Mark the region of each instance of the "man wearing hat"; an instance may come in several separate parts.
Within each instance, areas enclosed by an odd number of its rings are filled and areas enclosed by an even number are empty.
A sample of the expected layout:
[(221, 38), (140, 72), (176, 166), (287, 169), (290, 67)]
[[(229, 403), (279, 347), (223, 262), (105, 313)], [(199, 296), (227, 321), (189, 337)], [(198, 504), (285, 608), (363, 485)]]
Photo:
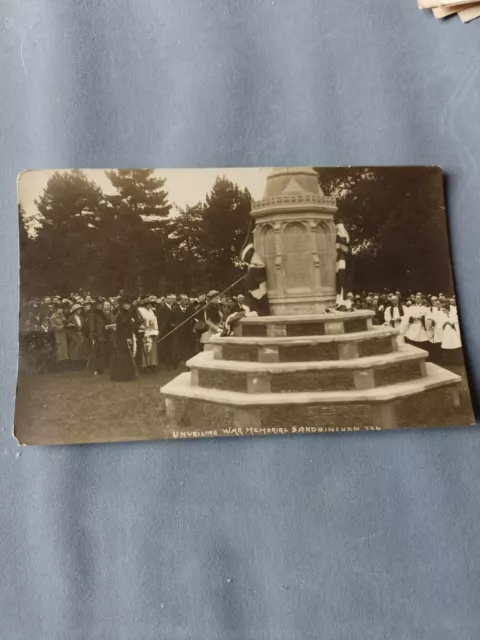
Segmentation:
[(41, 325), (43, 320), (46, 318), (49, 320), (52, 312), (52, 303), (51, 298), (47, 296), (44, 298), (39, 306), (39, 320), (40, 320), (39, 324)]
[(194, 315), (194, 311), (190, 305), (188, 296), (181, 294), (178, 298), (177, 305), (172, 311), (173, 324), (172, 343), (172, 360), (175, 368), (185, 364), (194, 354), (194, 341), (193, 328), (195, 320)]
[(250, 312), (250, 311), (249, 307), (245, 304), (245, 297), (243, 294), (239, 294), (236, 298), (236, 299), (242, 310), (246, 312), (246, 313)]
[(48, 316), (43, 316), (39, 327), (34, 331), (30, 333), (30, 352), (33, 359), (32, 363), (36, 373), (43, 373), (52, 369), (55, 361), (55, 339)]
[(82, 306), (82, 316), (84, 323), (84, 335), (85, 335), (87, 339), (89, 335), (89, 317), (92, 310), (92, 302), (90, 301), (85, 301)]
[(115, 381), (129, 381), (138, 379), (138, 370), (134, 358), (136, 350), (135, 327), (136, 321), (133, 310), (132, 304), (133, 300), (131, 296), (124, 294), (119, 301), (119, 309), (115, 323), (115, 349), (111, 369), (111, 378)]
[(102, 374), (108, 369), (110, 356), (109, 347), (109, 337), (106, 328), (109, 322), (103, 308), (103, 299), (97, 298), (94, 303), (93, 308), (88, 317), (88, 333), (91, 343), (91, 351), (87, 365), (87, 369), (93, 372), (94, 376)]
[(223, 329), (224, 314), (221, 309), (218, 296), (219, 296), (219, 292), (215, 290), (211, 290), (207, 295), (208, 306), (205, 309), (203, 313), (203, 320), (207, 328), (207, 330), (201, 335), (200, 342), (203, 346), (203, 350), (211, 350), (212, 348), (209, 343), (210, 339), (213, 335), (220, 335)]

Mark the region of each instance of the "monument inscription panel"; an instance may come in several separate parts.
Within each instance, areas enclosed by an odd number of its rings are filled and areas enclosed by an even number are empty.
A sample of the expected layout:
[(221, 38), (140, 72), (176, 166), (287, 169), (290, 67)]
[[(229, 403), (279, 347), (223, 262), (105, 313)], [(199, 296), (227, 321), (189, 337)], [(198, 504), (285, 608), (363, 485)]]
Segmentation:
[(285, 227), (283, 233), (284, 275), (287, 292), (302, 292), (311, 290), (311, 277), (310, 244), (309, 232), (303, 224), (297, 223), (293, 223)]

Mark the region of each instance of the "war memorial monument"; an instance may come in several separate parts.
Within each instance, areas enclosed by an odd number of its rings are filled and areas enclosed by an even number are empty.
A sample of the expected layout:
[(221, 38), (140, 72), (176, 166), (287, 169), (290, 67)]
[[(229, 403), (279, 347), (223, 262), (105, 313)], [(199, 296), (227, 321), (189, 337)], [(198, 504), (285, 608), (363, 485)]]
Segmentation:
[(445, 413), (458, 404), (459, 375), (426, 361), (427, 352), (398, 340), (399, 330), (387, 326), (377, 327), (372, 325), (373, 311), (327, 312), (336, 302), (336, 230), (334, 217), (337, 207), (335, 198), (325, 196), (320, 189), (316, 172), (310, 167), (274, 168), (268, 177), (263, 199), (253, 203), (251, 214), (255, 221), (255, 247), (266, 264), (268, 296), (272, 316), (245, 318), (236, 324), (234, 337), (212, 337), (213, 350), (200, 353), (187, 362), (190, 371), (181, 374), (161, 389), (172, 434), (217, 430), (216, 435), (243, 435), (399, 428), (432, 425), (434, 406), (436, 425), (445, 425)]

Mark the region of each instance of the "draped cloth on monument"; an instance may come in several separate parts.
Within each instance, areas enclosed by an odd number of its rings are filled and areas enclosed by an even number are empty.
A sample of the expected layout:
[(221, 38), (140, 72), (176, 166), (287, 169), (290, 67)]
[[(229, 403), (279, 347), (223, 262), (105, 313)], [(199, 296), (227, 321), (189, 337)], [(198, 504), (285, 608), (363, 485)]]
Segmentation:
[(246, 297), (245, 302), (252, 312), (256, 312), (258, 315), (263, 316), (269, 315), (269, 306), (267, 293), (266, 270), (264, 261), (256, 251), (253, 239), (254, 220), (251, 220), (244, 245), (241, 250), (240, 257), (242, 262), (248, 265), (245, 281)]
[(344, 223), (336, 223), (336, 249), (337, 253), (336, 266), (336, 308), (339, 310), (348, 310), (348, 303), (347, 296), (350, 286), (351, 265), (350, 246), (350, 237)]

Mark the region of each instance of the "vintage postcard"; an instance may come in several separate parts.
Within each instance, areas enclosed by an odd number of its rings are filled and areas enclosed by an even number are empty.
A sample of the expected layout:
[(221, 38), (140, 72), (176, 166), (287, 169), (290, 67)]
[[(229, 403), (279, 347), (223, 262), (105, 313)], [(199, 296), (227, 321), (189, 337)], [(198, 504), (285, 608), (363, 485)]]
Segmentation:
[(14, 433), (20, 444), (44, 445), (162, 439), (331, 433), (471, 425), (474, 420), (462, 349), (461, 316), (455, 295), (444, 203), (442, 171), (437, 167), (286, 167), (187, 169), (34, 170), (21, 173), (18, 180), (21, 295), (19, 330), (19, 369)]

